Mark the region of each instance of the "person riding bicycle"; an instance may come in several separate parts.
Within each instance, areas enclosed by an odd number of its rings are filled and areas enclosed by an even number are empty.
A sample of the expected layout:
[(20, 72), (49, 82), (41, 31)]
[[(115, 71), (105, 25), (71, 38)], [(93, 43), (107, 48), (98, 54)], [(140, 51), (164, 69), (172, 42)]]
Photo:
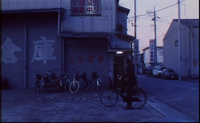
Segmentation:
[(136, 77), (135, 72), (134, 65), (132, 64), (130, 59), (126, 59), (126, 64), (127, 64), (125, 77), (127, 78), (126, 83), (126, 87), (127, 87), (126, 91), (127, 95), (127, 107), (126, 105), (125, 109), (132, 109), (132, 103), (131, 98), (133, 89), (136, 84), (137, 75)]

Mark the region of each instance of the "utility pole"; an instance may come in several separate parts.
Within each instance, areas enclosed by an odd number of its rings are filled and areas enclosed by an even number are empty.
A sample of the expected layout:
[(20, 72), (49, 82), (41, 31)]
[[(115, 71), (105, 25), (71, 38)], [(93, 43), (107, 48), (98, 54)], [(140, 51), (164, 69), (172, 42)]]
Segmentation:
[(135, 73), (137, 73), (137, 69), (138, 65), (137, 67), (139, 60), (139, 40), (138, 42), (136, 35), (137, 37), (136, 32), (136, 22), (137, 18), (136, 11), (136, 0), (134, 0), (134, 38), (135, 36), (134, 45), (134, 57), (133, 55), (134, 60), (133, 58), (135, 65), (134, 63), (135, 69)]
[(181, 39), (180, 32), (180, 0), (178, 0), (178, 60), (179, 74), (179, 80), (181, 80), (181, 42), (180, 37)]
[(134, 35), (135, 39), (137, 39), (136, 36), (136, 18), (137, 20), (136, 13), (136, 0), (134, 0)]
[(154, 35), (155, 33), (154, 37), (155, 35), (154, 44), (154, 66), (158, 65), (157, 64), (157, 46), (156, 33), (156, 23), (157, 15), (156, 17), (155, 5), (154, 7), (154, 19), (153, 17), (154, 23)]

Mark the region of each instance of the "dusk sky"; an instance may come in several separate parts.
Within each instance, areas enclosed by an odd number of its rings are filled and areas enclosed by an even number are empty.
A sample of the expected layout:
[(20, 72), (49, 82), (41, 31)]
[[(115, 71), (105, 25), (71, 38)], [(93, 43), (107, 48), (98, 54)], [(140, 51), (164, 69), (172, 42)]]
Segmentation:
[[(149, 39), (154, 39), (154, 21), (150, 20), (153, 18), (153, 14), (147, 14), (147, 11), (154, 11), (154, 5), (155, 7), (156, 15), (161, 19), (157, 19), (157, 24), (156, 22), (157, 30), (157, 46), (163, 46), (163, 39), (173, 19), (178, 19), (178, 0), (136, 0), (136, 13), (137, 17), (136, 24), (137, 25), (136, 30), (137, 28), (136, 35), (137, 39), (139, 39), (139, 47), (140, 53), (143, 53), (142, 49), (148, 47), (149, 45)], [(180, 0), (181, 4), (180, 5), (181, 12), (180, 18), (183, 19), (199, 19), (199, 0)], [(134, 36), (134, 27), (131, 23), (135, 24), (134, 23), (134, 0), (120, 0), (119, 5), (124, 7), (130, 9), (130, 11), (128, 17), (128, 25), (127, 23), (128, 34)]]

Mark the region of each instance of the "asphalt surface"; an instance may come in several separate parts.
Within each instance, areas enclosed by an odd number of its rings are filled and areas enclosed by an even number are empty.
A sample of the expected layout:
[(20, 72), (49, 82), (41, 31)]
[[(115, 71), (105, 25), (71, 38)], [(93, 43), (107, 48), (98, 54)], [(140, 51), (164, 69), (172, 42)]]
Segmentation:
[(100, 101), (100, 94), (94, 90), (88, 93), (80, 90), (80, 91), (74, 94), (69, 92), (49, 93), (38, 93), (34, 91), (34, 89), (17, 89), (13, 90), (1, 90), (1, 122), (149, 122), (158, 120), (164, 118), (165, 116), (149, 104), (153, 103), (147, 100), (146, 105), (140, 109), (132, 109), (130, 110), (124, 109), (126, 105), (120, 97), (119, 100), (115, 106), (110, 108), (102, 105)]
[[(144, 107), (140, 109), (133, 109), (129, 110), (125, 109), (126, 103), (119, 97), (117, 104), (113, 107), (106, 107), (101, 104), (100, 99), (100, 93), (102, 90), (98, 93), (96, 90), (92, 90), (88, 93), (82, 90), (78, 91), (77, 93), (73, 94), (69, 92), (47, 93), (39, 93), (34, 91), (34, 89), (7, 89), (5, 90), (1, 90), (1, 122), (195, 122), (195, 121), (170, 107), (155, 99), (153, 99), (147, 94), (147, 101)], [(187, 81), (189, 82), (199, 83), (199, 79), (192, 80)]]

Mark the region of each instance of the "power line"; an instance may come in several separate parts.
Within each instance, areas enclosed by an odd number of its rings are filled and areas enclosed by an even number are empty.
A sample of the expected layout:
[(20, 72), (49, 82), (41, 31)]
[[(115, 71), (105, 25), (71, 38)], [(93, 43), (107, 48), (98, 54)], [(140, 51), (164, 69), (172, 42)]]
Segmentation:
[[(163, 8), (155, 11), (156, 12), (158, 12), (171, 7), (177, 5), (179, 3), (174, 3), (176, 4), (173, 4), (169, 6)], [(149, 15), (149, 13), (147, 13), (145, 14), (138, 15), (135, 17), (146, 16), (144, 15)], [(129, 18), (129, 19), (134, 18), (134, 16), (130, 17)], [(186, 0), (181, 0), (183, 1), (179, 1), (182, 2)]]

